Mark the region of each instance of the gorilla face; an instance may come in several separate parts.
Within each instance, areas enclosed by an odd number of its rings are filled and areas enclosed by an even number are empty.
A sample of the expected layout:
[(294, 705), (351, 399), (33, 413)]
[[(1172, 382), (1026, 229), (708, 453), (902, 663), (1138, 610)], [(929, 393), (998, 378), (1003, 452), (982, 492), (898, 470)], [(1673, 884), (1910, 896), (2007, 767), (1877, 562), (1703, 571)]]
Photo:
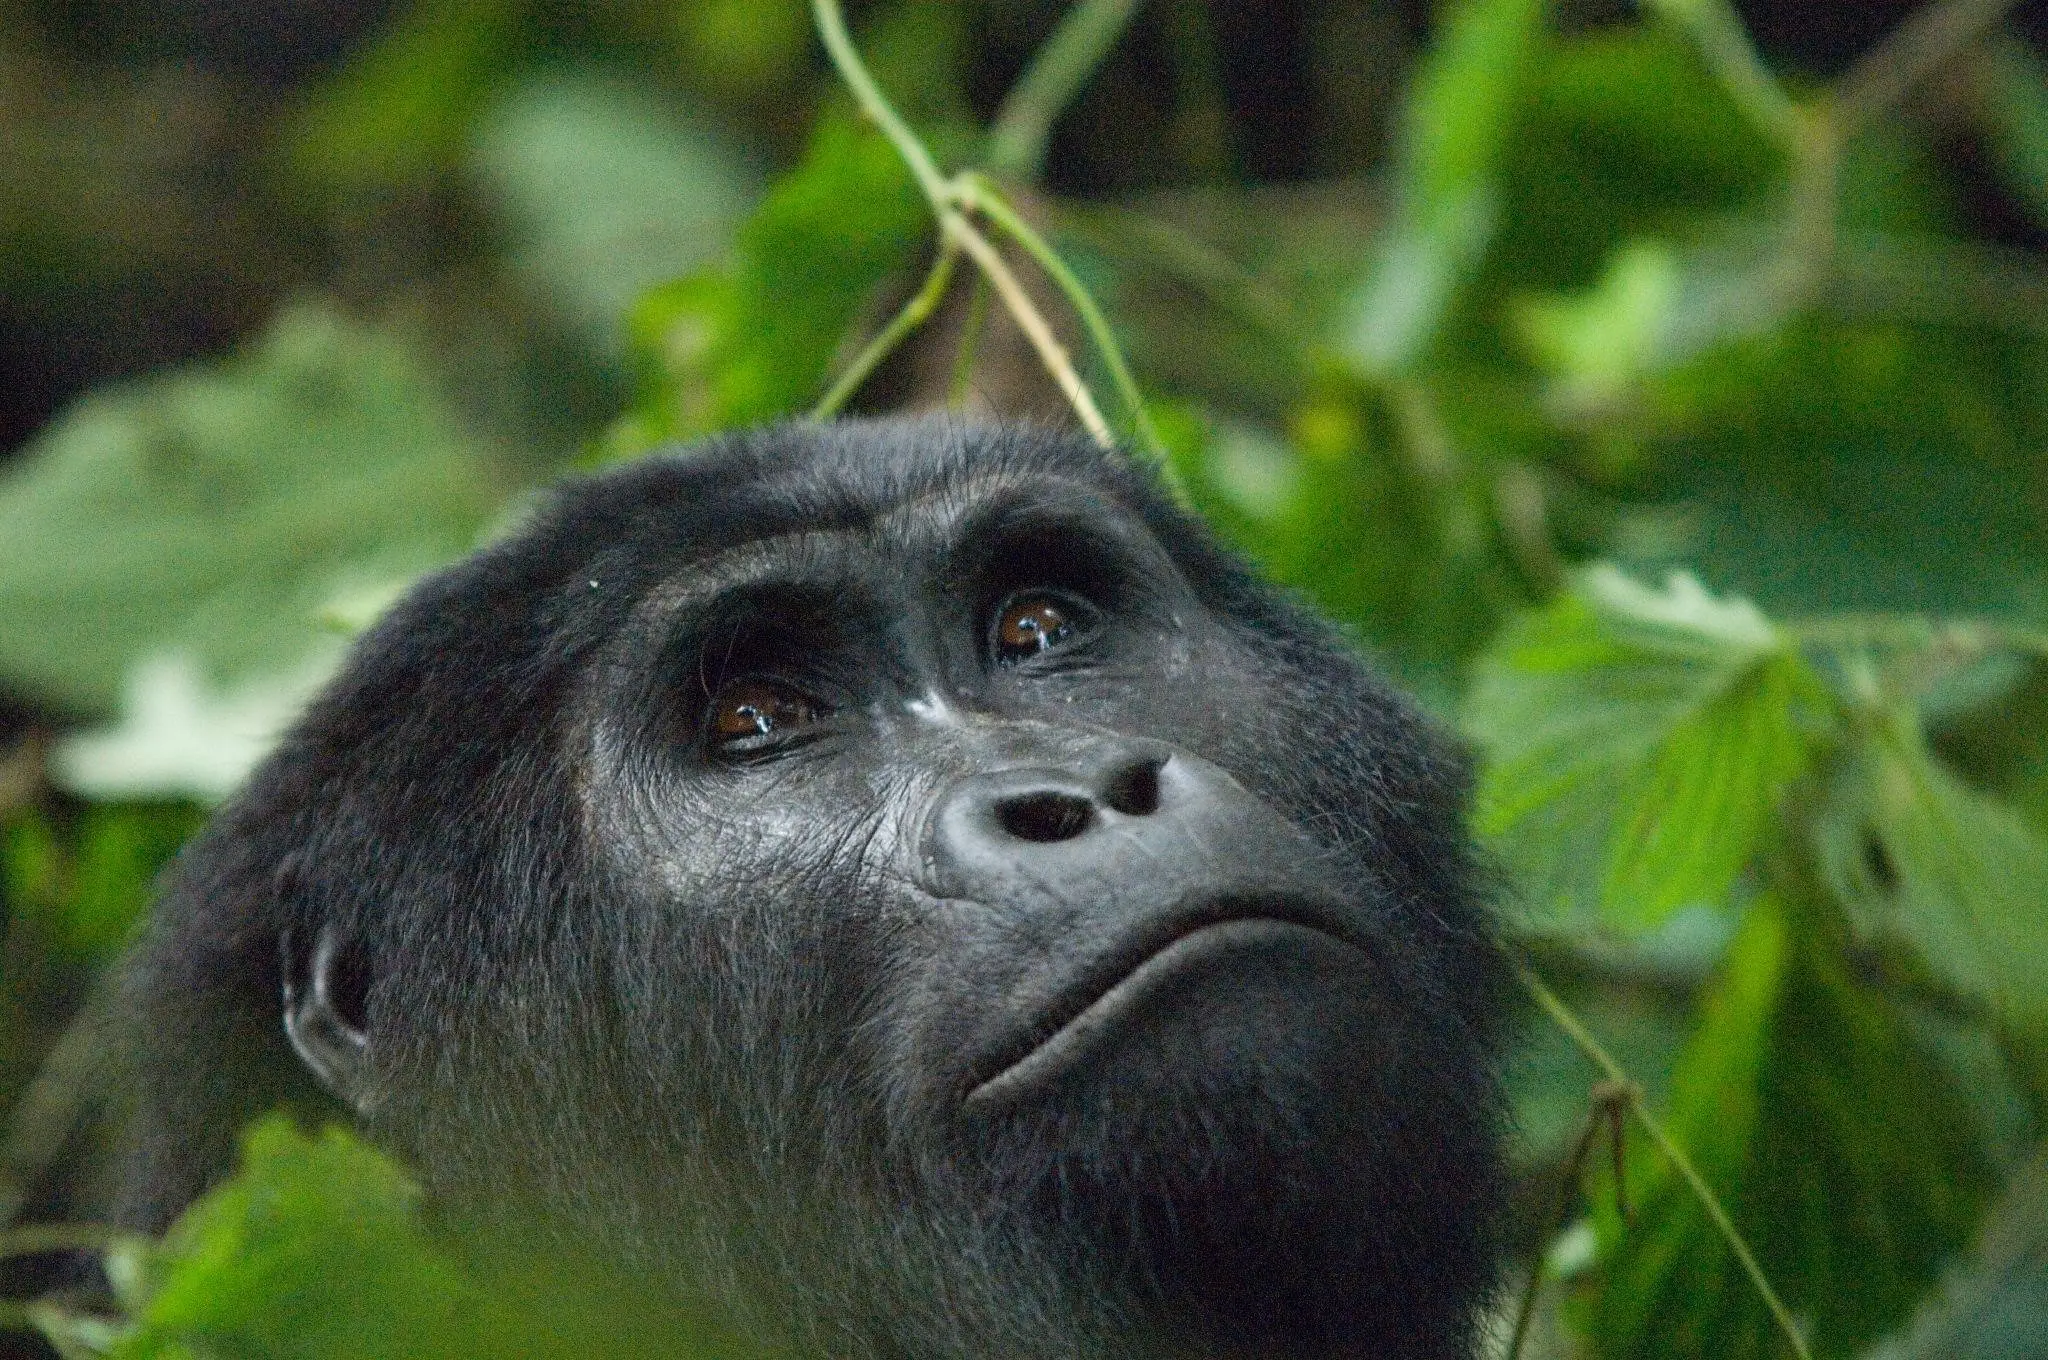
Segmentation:
[[(1493, 980), (1462, 827), (1463, 772), (1432, 731), (1310, 617), (1251, 578), (1122, 460), (1047, 434), (891, 423), (774, 429), (573, 485), (523, 533), (425, 586), (364, 641), (346, 674), (193, 855), (135, 977), (151, 1033), (178, 1022), (228, 1047), (278, 1006), (298, 1061), (462, 1214), (480, 1223), (541, 1218), (763, 1332), (835, 1354), (1465, 1357), (1490, 1280), (1498, 1102), (1489, 1074)], [(239, 1081), (229, 1109), (167, 1094), (140, 1119), (130, 1217), (161, 1218), (218, 1171), (218, 1130), (240, 1109), (291, 1097), (290, 1079)]]

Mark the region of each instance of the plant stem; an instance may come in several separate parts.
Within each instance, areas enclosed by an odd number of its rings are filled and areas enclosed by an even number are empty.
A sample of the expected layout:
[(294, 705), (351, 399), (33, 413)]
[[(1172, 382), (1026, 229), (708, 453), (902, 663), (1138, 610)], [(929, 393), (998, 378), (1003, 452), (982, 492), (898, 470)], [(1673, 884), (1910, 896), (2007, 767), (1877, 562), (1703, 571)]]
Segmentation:
[(813, 0), (812, 8), (816, 25), (830, 58), (862, 108), (896, 148), (935, 208), (949, 201), (946, 182), (923, 144), (887, 101), (861, 59), (846, 28), (838, 0)]
[(1915, 85), (1945, 61), (1993, 27), (2012, 8), (2015, 0), (1936, 0), (1913, 13), (1839, 81), (1834, 92), (1833, 115), (1840, 134), (1844, 139), (1877, 115), (1892, 107)]
[(1023, 249), (1056, 282), (1082, 320), (1101, 355), (1145, 448), (1164, 468), (1167, 454), (1111, 328), (1095, 299), (1049, 244), (1007, 203), (996, 186), (984, 176), (972, 174), (961, 177), (966, 190), (961, 199), (963, 206), (981, 211)]
[(836, 415), (878, 365), (913, 331), (930, 317), (944, 297), (959, 255), (958, 246), (949, 241), (943, 243), (923, 284), (890, 321), (860, 352), (811, 412), (811, 419), (822, 421)]
[(1522, 987), (1603, 1073), (1624, 1092), (1630, 1112), (1689, 1188), (1731, 1250), (1800, 1360), (1812, 1360), (1809, 1346), (1720, 1201), (1688, 1157), (1650, 1113), (1640, 1090), (1624, 1068), (1610, 1055), (1566, 1004), (1524, 965), (1510, 955), (1509, 961)]
[(1066, 350), (993, 245), (956, 210), (949, 208), (941, 223), (980, 268), (1036, 350), (1091, 436), (1105, 449), (1115, 447), (1115, 438), (1087, 386), (1080, 378)]
[(1139, 0), (1077, 0), (1006, 96), (996, 116), (988, 144), (987, 165), (997, 174), (1035, 181), (1039, 175), (1053, 122), (1081, 89), (1126, 28)]
[(974, 281), (961, 327), (961, 332), (948, 392), (948, 407), (957, 409), (964, 404), (973, 378), (980, 340), (986, 317), (987, 282), (978, 274)]
[(829, 55), (859, 103), (901, 154), (929, 201), (940, 226), (942, 246), (964, 250), (986, 276), (1064, 394), (1087, 432), (1105, 449), (1116, 444), (1100, 410), (1050, 326), (994, 246), (960, 211), (956, 186), (942, 177), (926, 149), (889, 103), (865, 67), (846, 30), (838, 0), (813, 0), (813, 14)]
[(135, 1232), (112, 1225), (96, 1223), (40, 1223), (16, 1227), (0, 1233), (0, 1259), (72, 1251), (102, 1251), (136, 1237)]
[(1737, 12), (1727, 0), (1648, 0), (1651, 8), (1686, 31), (1720, 81), (1749, 117), (1792, 155), (1800, 155), (1804, 142), (1806, 117), (1762, 63)]

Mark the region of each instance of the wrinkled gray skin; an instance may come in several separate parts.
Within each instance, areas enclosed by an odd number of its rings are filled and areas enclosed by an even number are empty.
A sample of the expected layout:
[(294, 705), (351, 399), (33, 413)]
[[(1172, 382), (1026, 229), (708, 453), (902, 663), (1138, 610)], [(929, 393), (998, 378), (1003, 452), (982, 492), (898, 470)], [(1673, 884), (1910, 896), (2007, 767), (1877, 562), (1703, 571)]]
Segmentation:
[[(728, 437), (563, 488), (524, 530), (424, 584), (361, 641), (343, 674), (181, 862), (128, 982), (140, 1060), (123, 1214), (157, 1228), (226, 1170), (239, 1123), (276, 1103), (349, 1118), (415, 1166), (448, 1223), (614, 1264), (647, 1290), (715, 1308), (759, 1334), (832, 1356), (1464, 1358), (1493, 1279), (1499, 1101), (1490, 1070), (1497, 994), (1462, 816), (1466, 774), (1441, 737), (1308, 612), (1255, 579), (1124, 459), (1046, 432), (887, 421), (787, 427)], [(722, 743), (718, 715), (757, 682), (789, 700), (765, 735)], [(998, 620), (1049, 601), (1064, 627), (1043, 652), (1003, 646)]]

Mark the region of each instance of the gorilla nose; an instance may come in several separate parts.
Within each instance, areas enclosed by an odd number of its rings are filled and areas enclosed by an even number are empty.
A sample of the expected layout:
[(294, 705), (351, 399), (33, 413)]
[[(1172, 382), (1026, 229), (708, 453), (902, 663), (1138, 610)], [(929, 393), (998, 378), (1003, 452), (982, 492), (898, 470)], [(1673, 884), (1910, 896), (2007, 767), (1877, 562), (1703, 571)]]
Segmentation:
[(1037, 771), (1018, 772), (1019, 782), (1026, 786), (1010, 792), (995, 791), (991, 803), (994, 825), (1014, 840), (1051, 844), (1080, 838), (1103, 822), (1105, 813), (1123, 817), (1147, 817), (1160, 809), (1160, 776), (1168, 757), (1147, 754), (1125, 758), (1106, 769), (1099, 778), (1079, 784)]
[(1226, 891), (1265, 894), (1288, 887), (1314, 852), (1303, 838), (1282, 825), (1277, 814), (1211, 762), (1155, 743), (1119, 743), (1108, 751), (1097, 746), (1060, 760), (969, 774), (939, 792), (922, 836), (924, 886), (936, 895), (1028, 910), (1036, 905), (1121, 912)]
[(1123, 747), (1066, 762), (988, 771), (963, 778), (942, 793), (934, 810), (925, 841), (927, 862), (945, 882), (947, 895), (979, 896), (1025, 880), (1044, 884), (1048, 878), (1099, 871), (1101, 860), (1118, 852), (1110, 842), (1123, 842), (1160, 819), (1177, 757), (1153, 747)]

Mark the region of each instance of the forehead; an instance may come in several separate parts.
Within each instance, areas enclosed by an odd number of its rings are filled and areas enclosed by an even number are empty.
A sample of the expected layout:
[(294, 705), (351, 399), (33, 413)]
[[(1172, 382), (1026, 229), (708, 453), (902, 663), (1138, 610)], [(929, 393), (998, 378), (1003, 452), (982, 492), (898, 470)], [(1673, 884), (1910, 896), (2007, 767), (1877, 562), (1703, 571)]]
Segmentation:
[(1131, 515), (1098, 487), (1057, 476), (997, 472), (918, 492), (892, 503), (869, 505), (852, 514), (796, 516), (787, 523), (759, 525), (759, 532), (675, 559), (664, 587), (656, 592), (670, 604), (744, 580), (769, 576), (823, 576), (871, 570), (908, 573), (968, 566), (963, 558), (1017, 533), (1030, 532), (1054, 552), (1063, 533), (1124, 541), (1135, 549), (1147, 537)]

